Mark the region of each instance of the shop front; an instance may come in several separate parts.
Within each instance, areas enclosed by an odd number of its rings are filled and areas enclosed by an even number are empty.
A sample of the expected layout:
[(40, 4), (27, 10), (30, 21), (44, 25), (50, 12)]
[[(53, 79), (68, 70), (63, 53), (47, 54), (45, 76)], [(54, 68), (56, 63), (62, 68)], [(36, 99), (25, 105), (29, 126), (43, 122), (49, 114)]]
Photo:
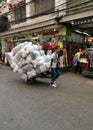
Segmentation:
[[(31, 30), (29, 30), (25, 31), (12, 34), (11, 35), (9, 34), (6, 35), (1, 37), (0, 40), (1, 38), (2, 54), (2, 59), (4, 62), (5, 52), (10, 52), (13, 48), (13, 47), (17, 46), (17, 45), (22, 43), (26, 41), (37, 42), (43, 46), (51, 39), (52, 45), (56, 40), (56, 43), (59, 39), (62, 43), (63, 44), (65, 44), (66, 34), (66, 28), (65, 26), (51, 25), (52, 26), (48, 26), (44, 27)], [(63, 49), (63, 46), (62, 47)]]
[(70, 35), (67, 35), (66, 40), (66, 44), (68, 55), (68, 64), (69, 66), (72, 65), (73, 55), (74, 57), (75, 51), (75, 50), (79, 48), (80, 47), (85, 48), (85, 43), (84, 39), (85, 41), (85, 36), (74, 32), (71, 32)]

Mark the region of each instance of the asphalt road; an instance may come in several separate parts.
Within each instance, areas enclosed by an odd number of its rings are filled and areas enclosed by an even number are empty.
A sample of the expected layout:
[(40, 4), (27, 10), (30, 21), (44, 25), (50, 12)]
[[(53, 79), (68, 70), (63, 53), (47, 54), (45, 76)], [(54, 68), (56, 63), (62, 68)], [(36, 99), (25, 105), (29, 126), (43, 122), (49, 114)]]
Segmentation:
[(57, 81), (58, 86), (57, 88), (53, 88), (49, 86), (50, 79), (38, 79), (37, 83), (28, 84), (30, 85), (26, 84), (23, 80), (21, 80), (17, 73), (13, 73), (10, 67), (2, 65), (0, 69), (0, 130), (93, 130), (93, 79), (86, 78), (81, 75), (72, 73), (68, 73), (62, 74), (60, 78)]

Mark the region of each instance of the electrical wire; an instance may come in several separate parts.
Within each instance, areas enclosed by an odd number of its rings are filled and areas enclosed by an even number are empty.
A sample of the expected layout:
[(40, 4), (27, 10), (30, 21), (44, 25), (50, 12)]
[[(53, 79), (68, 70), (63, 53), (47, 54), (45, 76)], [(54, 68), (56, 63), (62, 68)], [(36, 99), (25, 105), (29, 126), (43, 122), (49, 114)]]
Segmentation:
[[(88, 3), (92, 1), (90, 0), (88, 0), (88, 2), (85, 2), (80, 4), (81, 3), (77, 4), (75, 5), (77, 6), (73, 6), (73, 5), (70, 0), (67, 2), (65, 2), (61, 4), (59, 4), (60, 2), (55, 3), (60, 5), (58, 5), (53, 7), (52, 8), (37, 14), (33, 15), (29, 17), (24, 18), (26, 19), (33, 18), (40, 16), (49, 14), (50, 13), (55, 13), (59, 10), (56, 10), (60, 7), (65, 6), (65, 8), (67, 4), (67, 8), (63, 9), (60, 9), (59, 12), (66, 11), (70, 10), (69, 11), (69, 12), (74, 10), (74, 8), (78, 8), (78, 6), (85, 5), (85, 3), (87, 4)], [(14, 11), (18, 11), (17, 10), (22, 8), (23, 7), (28, 5), (32, 3), (32, 1), (29, 2), (18, 7), (12, 10), (10, 10), (12, 11), (7, 13), (4, 15), (14, 13)], [(77, 0), (73, 0), (74, 2)], [(68, 6), (72, 5), (71, 6), (71, 7)], [(21, 20), (22, 20), (22, 19), (18, 19)], [(15, 21), (10, 21), (13, 22)], [(34, 13), (33, 11), (32, 13)], [(23, 19), (23, 20), (24, 20), (24, 19)]]
[[(32, 16), (25, 18), (25, 19), (38, 17), (39, 16), (47, 15), (48, 14), (57, 12), (57, 10), (56, 9), (62, 5), (63, 5), (67, 4), (66, 3), (56, 6), (55, 7), (48, 10), (44, 11), (41, 13), (36, 14)], [(68, 11), (70, 12), (71, 11), (72, 12), (78, 8), (79, 5), (79, 9), (80, 7), (80, 6), (84, 5), (90, 2), (88, 1), (89, 2), (85, 2), (81, 4), (78, 4), (78, 7), (77, 5), (75, 6), (73, 6), (73, 8), (60, 9), (59, 12), (66, 11), (64, 12)], [(55, 9), (54, 11), (52, 10)], [(12, 22), (14, 22), (13, 20)], [(91, 0), (90, 1), (91, 3)], [(87, 5), (87, 7), (88, 7), (88, 6)], [(69, 14), (70, 14), (70, 13), (69, 12)], [(20, 20), (19, 19), (19, 21), (20, 21)]]
[[(66, 5), (70, 6), (71, 3), (72, 5), (72, 2), (70, 0), (61, 4), (59, 3), (61, 2), (57, 2), (55, 3), (59, 5), (52, 7), (51, 9), (45, 10), (48, 11), (54, 9), (60, 6), (65, 6)], [(5, 15), (12, 12), (17, 10), (18, 9), (19, 9), (24, 6), (26, 6), (32, 3), (34, 1), (32, 0), (31, 1), (18, 6), (10, 11), (2, 15)], [(76, 1), (77, 0), (73, 0), (73, 3)], [(42, 9), (44, 9), (43, 7)], [(34, 13), (33, 11), (32, 13)], [(41, 13), (43, 13), (42, 11)], [(91, 1), (92, 0), (90, 0), (90, 1)]]

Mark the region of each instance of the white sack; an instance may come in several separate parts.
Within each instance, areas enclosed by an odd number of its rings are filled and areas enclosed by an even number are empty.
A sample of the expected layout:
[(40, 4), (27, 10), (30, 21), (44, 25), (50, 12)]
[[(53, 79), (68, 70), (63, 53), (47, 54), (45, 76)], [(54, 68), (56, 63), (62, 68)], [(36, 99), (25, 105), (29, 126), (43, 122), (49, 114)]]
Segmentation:
[(50, 66), (50, 62), (47, 62), (45, 63), (38, 68), (37, 71), (37, 72), (41, 72), (42, 73), (48, 70)]
[(28, 54), (31, 56), (32, 60), (35, 60), (36, 56), (32, 53)]
[(50, 62), (51, 61), (51, 57), (52, 56), (48, 55), (43, 56), (45, 57), (45, 62)]
[(25, 48), (24, 49), (26, 53), (27, 54), (31, 53), (34, 49), (33, 50), (33, 46), (27, 45), (23, 47)]
[(35, 58), (40, 57), (40, 52), (36, 50), (33, 50), (32, 53), (35, 57)]
[(35, 68), (36, 68), (44, 63), (44, 61), (42, 59), (38, 60), (39, 59), (32, 61), (32, 63), (34, 67)]
[(22, 53), (22, 58), (26, 58), (28, 54), (28, 53), (24, 51), (24, 53)]
[[(18, 73), (20, 74), (22, 79), (26, 81), (28, 80), (26, 79), (32, 79), (30, 78), (34, 77), (38, 75), (38, 73), (43, 73), (41, 72), (47, 71), (50, 66), (51, 56), (49, 55), (45, 55), (44, 51), (42, 50), (42, 46), (34, 45), (33, 46), (31, 42), (24, 42), (24, 43), (19, 45), (13, 49), (11, 53), (6, 54), (8, 61), (10, 65), (13, 69), (13, 71)], [(35, 68), (37, 69), (34, 69)]]
[(36, 58), (36, 59), (32, 61), (32, 63), (35, 68), (42, 65), (47, 62), (50, 62), (51, 61), (51, 57), (48, 55), (49, 56), (46, 55), (44, 56), (40, 56)]
[(16, 64), (14, 61), (13, 53), (12, 52), (9, 52), (5, 53), (5, 54), (7, 58), (8, 62), (12, 68), (15, 68)]
[(42, 73), (40, 67), (39, 65), (39, 67), (35, 69), (36, 73), (38, 74)]
[(21, 68), (26, 65), (26, 60), (21, 58), (17, 63), (18, 68)]
[(32, 59), (31, 55), (28, 55), (26, 58), (26, 64), (28, 64), (32, 63)]
[(17, 73), (19, 69), (17, 65), (16, 65), (14, 69), (13, 68), (13, 72)]
[(36, 76), (36, 72), (33, 68), (31, 71), (27, 72), (27, 75), (28, 79), (29, 79)]
[(32, 43), (33, 42), (27, 42), (27, 41), (23, 43), (23, 46), (30, 45), (31, 47)]
[(30, 72), (33, 68), (32, 64), (27, 64), (29, 65), (25, 65), (25, 66), (21, 68), (22, 72), (25, 73)]
[(41, 50), (39, 51), (41, 56), (44, 56), (45, 54), (44, 50)]
[(42, 46), (37, 45), (33, 45), (32, 44), (33, 50), (38, 50), (38, 51), (42, 49)]
[(27, 75), (26, 74), (22, 74), (21, 77), (26, 83), (27, 80)]
[(22, 50), (18, 51), (14, 57), (15, 64), (16, 63), (18, 63), (22, 57), (22, 51), (20, 51)]
[(21, 44), (12, 49), (13, 55), (17, 55), (15, 54), (23, 48), (23, 44)]

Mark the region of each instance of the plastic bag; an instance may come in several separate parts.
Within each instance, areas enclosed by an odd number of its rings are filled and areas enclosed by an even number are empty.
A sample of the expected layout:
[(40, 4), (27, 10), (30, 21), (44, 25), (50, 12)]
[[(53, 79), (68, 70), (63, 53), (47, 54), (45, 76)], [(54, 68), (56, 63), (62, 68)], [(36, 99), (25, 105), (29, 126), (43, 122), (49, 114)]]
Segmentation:
[(27, 75), (28, 79), (29, 79), (36, 76), (36, 72), (33, 68), (31, 71), (27, 72)]

